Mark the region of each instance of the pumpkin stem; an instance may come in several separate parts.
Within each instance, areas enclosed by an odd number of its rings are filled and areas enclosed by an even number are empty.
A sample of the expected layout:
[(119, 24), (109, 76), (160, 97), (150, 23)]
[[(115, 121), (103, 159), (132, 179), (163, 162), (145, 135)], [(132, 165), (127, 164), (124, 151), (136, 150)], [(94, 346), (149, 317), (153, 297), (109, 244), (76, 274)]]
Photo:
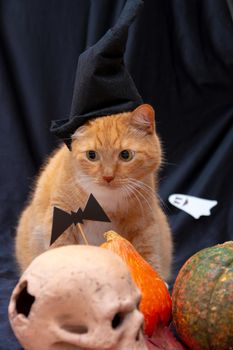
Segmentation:
[(104, 237), (106, 238), (107, 242), (111, 241), (117, 238), (119, 239), (123, 239), (124, 238), (119, 235), (119, 234), (112, 230), (108, 231), (104, 233)]

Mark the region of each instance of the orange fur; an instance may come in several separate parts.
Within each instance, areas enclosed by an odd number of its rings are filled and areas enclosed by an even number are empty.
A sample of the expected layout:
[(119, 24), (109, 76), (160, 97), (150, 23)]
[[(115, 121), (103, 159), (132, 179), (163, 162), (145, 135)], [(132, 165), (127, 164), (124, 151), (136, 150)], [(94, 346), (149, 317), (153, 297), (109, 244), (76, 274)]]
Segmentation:
[[(72, 151), (70, 152), (64, 144), (51, 157), (40, 174), (29, 204), (23, 212), (19, 222), (16, 238), (16, 257), (22, 272), (36, 256), (49, 248), (52, 220), (53, 207), (56, 206), (66, 211), (76, 211), (79, 207), (84, 208), (90, 193), (94, 195), (111, 220), (111, 223), (85, 221), (83, 229), (90, 244), (100, 245), (104, 240), (103, 234), (106, 230), (113, 229), (129, 240), (143, 257), (156, 268), (166, 280), (169, 276), (171, 267), (172, 247), (171, 233), (165, 216), (160, 207), (156, 195), (156, 172), (161, 162), (161, 154), (160, 143), (155, 131), (154, 122), (154, 111), (150, 105), (141, 105), (134, 111), (90, 120), (83, 126), (76, 130), (72, 138)], [(72, 225), (65, 233), (66, 240), (64, 244), (70, 244), (76, 242), (83, 243), (76, 226)], [(119, 153), (123, 150), (133, 150), (133, 159), (126, 162), (119, 158)], [(98, 152), (99, 159), (92, 161), (87, 158), (86, 154), (87, 150), (94, 150)], [(110, 182), (105, 180), (111, 178)]]

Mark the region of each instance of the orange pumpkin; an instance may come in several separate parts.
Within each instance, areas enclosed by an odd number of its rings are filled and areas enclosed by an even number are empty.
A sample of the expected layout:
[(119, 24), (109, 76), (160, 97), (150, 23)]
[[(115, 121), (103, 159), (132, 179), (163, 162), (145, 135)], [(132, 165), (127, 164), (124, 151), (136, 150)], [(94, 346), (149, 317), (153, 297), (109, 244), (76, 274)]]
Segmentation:
[(108, 242), (103, 243), (101, 247), (111, 250), (120, 256), (127, 265), (136, 284), (141, 291), (142, 295), (140, 306), (140, 310), (144, 314), (145, 322), (145, 326), (144, 331), (146, 335), (151, 336), (155, 328), (159, 326), (164, 326), (168, 325), (171, 319), (171, 313), (172, 307), (171, 298), (165, 283), (159, 275), (142, 257), (135, 249), (130, 242), (125, 239), (113, 231), (109, 231), (104, 234)]

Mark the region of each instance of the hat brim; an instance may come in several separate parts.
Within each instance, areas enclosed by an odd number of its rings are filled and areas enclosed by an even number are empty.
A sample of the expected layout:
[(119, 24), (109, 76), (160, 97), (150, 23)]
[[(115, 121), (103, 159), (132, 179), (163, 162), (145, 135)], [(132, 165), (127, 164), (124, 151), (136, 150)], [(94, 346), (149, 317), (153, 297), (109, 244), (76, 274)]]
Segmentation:
[(139, 100), (138, 102), (132, 101), (128, 101), (121, 104), (117, 104), (116, 106), (107, 107), (98, 111), (87, 113), (85, 115), (73, 116), (69, 119), (53, 120), (50, 128), (50, 132), (58, 137), (65, 142), (67, 139), (71, 139), (71, 137), (78, 128), (83, 125), (89, 120), (95, 118), (106, 116), (113, 115), (125, 112), (129, 112), (133, 110), (144, 102)]

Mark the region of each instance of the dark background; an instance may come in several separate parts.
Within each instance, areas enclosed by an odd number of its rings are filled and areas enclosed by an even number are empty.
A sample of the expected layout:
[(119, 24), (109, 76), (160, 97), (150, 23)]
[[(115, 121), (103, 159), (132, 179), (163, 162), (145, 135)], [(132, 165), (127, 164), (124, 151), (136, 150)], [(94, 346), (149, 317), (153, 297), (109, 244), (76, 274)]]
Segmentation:
[[(233, 239), (232, 225), (233, 217), (232, 195), (233, 167), (232, 153), (233, 135), (233, 2), (228, 0), (146, 0), (143, 12), (131, 29), (125, 57), (127, 65), (145, 102), (152, 104), (156, 111), (157, 128), (162, 140), (166, 160), (160, 175), (160, 193), (172, 227), (175, 247), (173, 280), (184, 261), (191, 255), (202, 248)], [(0, 8), (0, 179), (0, 350), (16, 350), (20, 348), (10, 330), (7, 320), (7, 309), (9, 297), (17, 278), (13, 255), (13, 245), (17, 218), (24, 206), (35, 176), (46, 157), (59, 143), (49, 132), (50, 120), (68, 117), (71, 103), (73, 85), (78, 55), (89, 45), (94, 44), (115, 21), (126, 0), (0, 0)], [(182, 193), (219, 201), (218, 205), (212, 209), (211, 216), (196, 219), (170, 205), (167, 199), (171, 193)]]

